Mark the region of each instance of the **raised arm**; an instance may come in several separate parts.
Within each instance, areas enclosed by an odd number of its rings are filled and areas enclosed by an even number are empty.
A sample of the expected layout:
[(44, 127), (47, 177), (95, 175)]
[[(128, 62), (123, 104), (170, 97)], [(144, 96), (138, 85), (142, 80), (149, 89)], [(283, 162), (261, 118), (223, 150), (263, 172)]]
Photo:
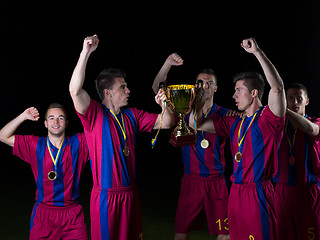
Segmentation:
[(14, 147), (14, 143), (15, 139), (14, 134), (17, 128), (26, 120), (38, 121), (39, 117), (40, 119), (39, 113), (37, 109), (33, 107), (31, 107), (27, 109), (22, 113), (3, 127), (0, 131), (0, 141), (12, 147)]
[(286, 101), (285, 96), (284, 85), (282, 80), (278, 72), (274, 66), (264, 53), (258, 46), (254, 38), (244, 39), (241, 45), (246, 51), (255, 55), (261, 66), (264, 72), (266, 79), (270, 86), (270, 90), (268, 98), (268, 104), (271, 111), (277, 116), (281, 117), (285, 115), (286, 109)]
[(88, 60), (92, 52), (97, 48), (99, 40), (97, 35), (93, 35), (95, 36), (91, 36), (84, 39), (83, 48), (81, 52), (76, 66), (74, 70), (70, 81), (69, 88), (70, 94), (72, 98), (76, 111), (83, 115), (88, 107), (90, 103), (90, 97), (87, 92), (83, 89), (83, 86), (85, 78), (85, 73)]
[(183, 60), (178, 54), (174, 53), (170, 55), (169, 55), (164, 64), (161, 68), (159, 72), (155, 78), (153, 83), (152, 88), (155, 94), (157, 94), (159, 89), (159, 83), (164, 82), (166, 81), (167, 77), (167, 75), (172, 65), (173, 66), (178, 66), (183, 64)]

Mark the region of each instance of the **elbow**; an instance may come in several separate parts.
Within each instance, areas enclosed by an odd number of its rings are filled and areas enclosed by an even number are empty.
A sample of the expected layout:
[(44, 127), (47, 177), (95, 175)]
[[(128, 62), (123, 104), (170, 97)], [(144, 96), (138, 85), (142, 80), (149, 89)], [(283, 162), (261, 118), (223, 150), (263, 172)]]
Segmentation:
[(284, 85), (282, 80), (278, 83), (280, 84), (278, 84), (272, 88), (272, 92), (273, 91), (277, 94), (283, 94), (284, 92)]
[(79, 95), (79, 91), (76, 89), (74, 89), (70, 84), (69, 87), (69, 92), (72, 98), (77, 97)]

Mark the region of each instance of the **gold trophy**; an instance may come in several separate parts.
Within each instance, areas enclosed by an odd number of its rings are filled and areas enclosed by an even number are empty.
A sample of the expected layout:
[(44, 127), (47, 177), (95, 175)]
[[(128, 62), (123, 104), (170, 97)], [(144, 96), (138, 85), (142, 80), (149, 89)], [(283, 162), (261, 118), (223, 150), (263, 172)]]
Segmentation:
[(165, 89), (167, 97), (167, 102), (173, 111), (177, 113), (179, 117), (179, 121), (177, 126), (171, 134), (171, 139), (168, 141), (175, 147), (187, 145), (191, 145), (195, 144), (196, 139), (193, 133), (191, 133), (184, 120), (185, 114), (191, 111), (193, 103), (196, 97), (196, 85), (178, 84), (180, 85), (171, 85), (166, 87)]

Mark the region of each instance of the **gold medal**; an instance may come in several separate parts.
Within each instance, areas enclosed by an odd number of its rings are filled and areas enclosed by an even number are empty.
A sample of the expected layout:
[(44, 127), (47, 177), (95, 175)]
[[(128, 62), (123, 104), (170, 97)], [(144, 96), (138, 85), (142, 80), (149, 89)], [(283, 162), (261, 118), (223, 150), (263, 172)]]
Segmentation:
[(56, 179), (57, 177), (57, 172), (53, 171), (50, 171), (48, 174), (48, 179), (52, 181)]
[(124, 148), (123, 151), (124, 154), (127, 158), (130, 154), (130, 151), (127, 145), (127, 143), (126, 143)]
[(209, 141), (205, 139), (204, 138), (201, 142), (201, 146), (204, 150), (205, 149), (209, 147)]
[(236, 162), (240, 162), (241, 160), (242, 154), (239, 152), (238, 151), (235, 155), (235, 160)]
[(54, 165), (54, 171), (50, 171), (48, 174), (48, 179), (52, 181), (56, 179), (57, 177), (57, 170), (56, 172), (57, 167), (57, 163), (59, 158), (60, 152), (61, 151), (64, 140), (61, 142), (58, 152), (55, 159), (53, 156), (53, 154), (50, 147), (49, 142), (49, 137), (47, 137), (47, 147), (49, 152)]

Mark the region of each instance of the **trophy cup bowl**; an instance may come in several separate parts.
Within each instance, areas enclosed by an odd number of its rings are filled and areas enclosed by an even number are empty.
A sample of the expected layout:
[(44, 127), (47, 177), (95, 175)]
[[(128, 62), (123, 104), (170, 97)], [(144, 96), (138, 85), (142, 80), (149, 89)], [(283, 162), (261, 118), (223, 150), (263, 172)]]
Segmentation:
[(178, 85), (171, 85), (166, 87), (166, 93), (168, 101), (172, 110), (178, 114), (179, 118), (179, 122), (174, 130), (171, 134), (171, 139), (168, 141), (175, 147), (187, 145), (191, 145), (195, 144), (195, 137), (193, 133), (191, 133), (184, 120), (185, 114), (191, 111), (193, 102), (194, 102), (196, 95), (196, 89), (195, 85), (180, 84)]

